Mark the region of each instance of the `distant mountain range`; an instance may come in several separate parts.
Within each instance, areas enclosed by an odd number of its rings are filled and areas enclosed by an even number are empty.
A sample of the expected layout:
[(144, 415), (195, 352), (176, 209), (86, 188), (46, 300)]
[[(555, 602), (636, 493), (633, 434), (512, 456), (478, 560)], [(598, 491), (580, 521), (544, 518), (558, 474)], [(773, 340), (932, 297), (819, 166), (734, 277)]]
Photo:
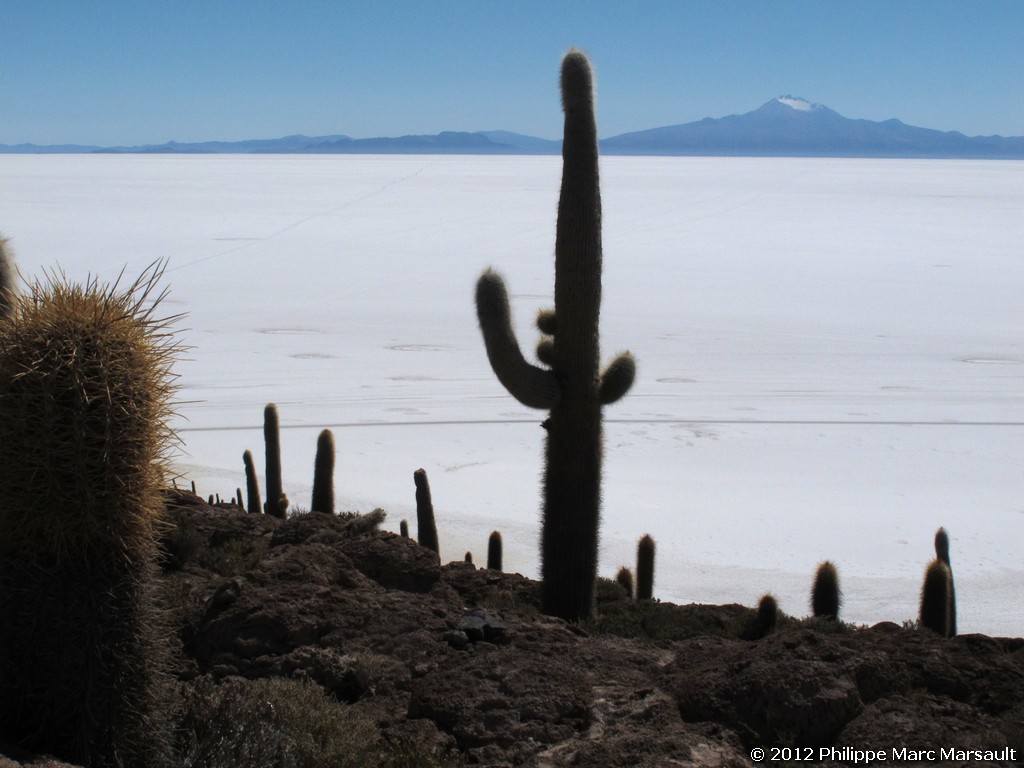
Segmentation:
[[(600, 141), (602, 153), (612, 155), (781, 156), (838, 157), (946, 158), (1024, 159), (1024, 137), (970, 137), (958, 132), (945, 132), (906, 125), (895, 118), (880, 122), (847, 118), (824, 106), (797, 97), (781, 96), (748, 113), (623, 134)], [(0, 145), (0, 154), (110, 153), (161, 154), (231, 153), (440, 154), (559, 154), (562, 142), (503, 131), (473, 132), (446, 131), (438, 134), (356, 139), (343, 135), (313, 137), (294, 135), (278, 139), (225, 142), (176, 143), (127, 147), (105, 147), (70, 145)]]

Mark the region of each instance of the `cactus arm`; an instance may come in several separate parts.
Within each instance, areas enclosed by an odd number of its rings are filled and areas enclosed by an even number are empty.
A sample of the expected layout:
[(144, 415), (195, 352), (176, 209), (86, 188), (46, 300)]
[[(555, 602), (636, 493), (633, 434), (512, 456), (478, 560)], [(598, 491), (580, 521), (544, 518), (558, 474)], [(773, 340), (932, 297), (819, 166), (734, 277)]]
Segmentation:
[(599, 385), (599, 400), (602, 405), (612, 404), (620, 399), (629, 391), (635, 379), (636, 371), (636, 365), (635, 360), (629, 352), (624, 352), (614, 359), (600, 376)]
[(557, 328), (556, 316), (553, 309), (545, 309), (539, 311), (535, 321), (537, 327), (543, 334), (550, 335), (555, 335)]
[(554, 341), (550, 337), (546, 337), (539, 340), (536, 350), (536, 356), (539, 361), (549, 366), (553, 364), (554, 360)]
[(476, 295), (477, 313), (489, 361), (496, 376), (514, 398), (526, 406), (541, 409), (550, 409), (559, 399), (560, 393), (558, 381), (552, 372), (529, 364), (524, 358), (511, 326), (510, 310), (507, 292), (503, 281), (499, 275), (491, 270), (486, 270), (478, 281)]

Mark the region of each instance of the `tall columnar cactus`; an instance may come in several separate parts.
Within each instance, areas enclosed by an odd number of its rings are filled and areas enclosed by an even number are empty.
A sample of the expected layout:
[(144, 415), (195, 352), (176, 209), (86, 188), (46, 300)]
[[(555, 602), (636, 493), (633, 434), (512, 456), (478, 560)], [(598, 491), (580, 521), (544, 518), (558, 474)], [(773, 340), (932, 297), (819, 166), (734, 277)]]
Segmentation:
[(949, 636), (957, 636), (956, 602), (955, 585), (950, 558), (949, 549), (949, 540), (948, 535), (944, 528), (940, 527), (935, 534), (934, 544), (937, 558), (943, 562), (949, 569), (950, 573), (950, 581), (949, 585), (950, 595), (950, 618)]
[(245, 469), (247, 496), (247, 509), (248, 513), (253, 514), (263, 513), (263, 509), (260, 494), (258, 481), (254, 461), (252, 454), (249, 450), (245, 450), (243, 454), (243, 461)]
[(155, 535), (163, 509), (160, 493), (170, 475), (167, 461), (175, 440), (169, 424), (173, 379), (170, 367), (177, 351), (166, 320), (157, 319), (155, 286), (162, 270), (155, 266), (127, 289), (94, 281), (75, 286), (59, 274), (32, 286), (0, 321), (0, 485), (4, 490), (0, 522), (0, 741), (87, 766), (154, 766), (161, 748), (160, 705), (166, 694), (162, 686), (164, 647), (157, 625), (154, 590)]
[(335, 464), (335, 448), (333, 432), (329, 429), (323, 429), (319, 436), (316, 449), (311, 511), (333, 514), (334, 510), (334, 491), (333, 476)]
[(591, 613), (597, 571), (602, 451), (602, 407), (618, 400), (629, 390), (635, 377), (635, 361), (627, 352), (618, 356), (603, 373), (599, 371), (599, 323), (602, 250), (598, 155), (591, 68), (585, 54), (572, 49), (562, 60), (561, 86), (564, 115), (563, 171), (556, 230), (555, 257), (555, 309), (541, 312), (536, 321), (543, 336), (536, 352), (544, 368), (526, 362), (512, 328), (507, 290), (501, 277), (489, 269), (479, 279), (476, 291), (477, 311), (489, 361), (498, 379), (515, 399), (527, 406), (551, 411), (543, 425), (547, 431), (543, 496), (541, 559), (543, 612), (571, 620), (582, 619)]
[(951, 637), (950, 611), (951, 607), (951, 573), (949, 567), (939, 559), (935, 559), (927, 567), (921, 593), (919, 616), (920, 625), (937, 633), (944, 637)]
[(426, 471), (421, 468), (414, 472), (414, 481), (416, 489), (415, 495), (417, 508), (417, 537), (420, 545), (433, 550), (435, 554), (439, 552), (438, 538), (429, 484)]
[(636, 600), (642, 600), (652, 599), (653, 594), (655, 549), (655, 542), (649, 535), (645, 535), (639, 541), (637, 551), (636, 586)]
[(489, 535), (488, 544), (487, 569), (498, 571), (503, 571), (503, 545), (501, 533), (496, 530)]
[(841, 593), (837, 569), (831, 561), (826, 560), (821, 563), (817, 569), (813, 585), (811, 599), (811, 605), (813, 616), (833, 620), (838, 620), (841, 603)]
[(265, 513), (282, 518), (286, 516), (287, 505), (282, 509), (281, 499), (284, 494), (282, 481), (279, 416), (275, 403), (265, 405), (264, 416), (265, 461), (267, 499), (265, 506)]
[(9, 315), (16, 295), (16, 273), (11, 252), (6, 239), (0, 236), (0, 316)]

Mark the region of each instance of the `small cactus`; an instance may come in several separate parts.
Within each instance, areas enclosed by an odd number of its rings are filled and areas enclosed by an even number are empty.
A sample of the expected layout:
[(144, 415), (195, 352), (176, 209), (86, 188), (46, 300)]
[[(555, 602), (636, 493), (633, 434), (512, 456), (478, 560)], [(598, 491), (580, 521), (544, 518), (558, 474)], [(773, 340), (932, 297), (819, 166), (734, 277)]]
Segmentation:
[(473, 564), (473, 556), (471, 551), (467, 551), (465, 554), (464, 558), (464, 562), (468, 564)]
[(833, 620), (838, 620), (841, 603), (841, 593), (837, 569), (831, 561), (826, 560), (819, 565), (814, 580), (811, 597), (811, 605), (813, 616)]
[(770, 594), (765, 594), (760, 599), (756, 613), (755, 624), (758, 637), (763, 637), (773, 632), (777, 626), (779, 610), (776, 599)]
[(940, 527), (935, 534), (934, 544), (937, 558), (943, 562), (949, 569), (950, 573), (950, 619), (949, 636), (957, 636), (957, 623), (956, 602), (955, 585), (950, 558), (949, 549), (949, 538), (947, 533), (944, 528)]
[(438, 538), (429, 484), (426, 471), (421, 468), (414, 472), (414, 481), (416, 488), (417, 521), (418, 527), (418, 541), (420, 545), (432, 550), (436, 553), (439, 552)]
[(944, 637), (951, 637), (951, 573), (949, 567), (939, 559), (935, 559), (927, 567), (921, 593), (919, 619), (921, 627), (929, 629)]
[(328, 429), (323, 429), (318, 438), (316, 452), (311, 511), (333, 514), (334, 510), (334, 492), (333, 477), (335, 462), (335, 447), (333, 433)]
[(264, 415), (265, 463), (267, 500), (265, 510), (268, 515), (284, 518), (280, 504), (280, 500), (283, 494), (279, 425), (279, 415), (275, 404), (271, 403), (265, 406)]
[(503, 544), (500, 532), (495, 530), (489, 535), (488, 545), (487, 568), (491, 570), (502, 571), (503, 567)]
[(637, 552), (636, 587), (636, 597), (637, 601), (652, 599), (653, 593), (655, 552), (655, 543), (650, 535), (645, 535), (639, 540)]
[(264, 511), (260, 495), (259, 486), (254, 461), (252, 454), (249, 450), (245, 450), (243, 454), (243, 461), (245, 470), (247, 493), (247, 511), (251, 514), (256, 514), (263, 513)]
[(616, 582), (622, 586), (628, 597), (633, 598), (634, 596), (634, 586), (632, 573), (627, 566), (622, 566), (618, 571), (615, 578)]
[(404, 519), (400, 521), (400, 533), (401, 537), (405, 538), (409, 538), (409, 529), (407, 520)]

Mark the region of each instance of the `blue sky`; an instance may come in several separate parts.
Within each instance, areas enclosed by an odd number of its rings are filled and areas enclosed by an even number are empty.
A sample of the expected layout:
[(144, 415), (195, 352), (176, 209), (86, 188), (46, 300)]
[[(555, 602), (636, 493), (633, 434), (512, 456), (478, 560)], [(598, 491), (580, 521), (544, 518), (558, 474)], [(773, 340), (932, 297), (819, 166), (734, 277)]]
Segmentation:
[(0, 143), (74, 143), (108, 145), (276, 137), (289, 134), (370, 136), (503, 129), (555, 139), (561, 134), (556, 72), (561, 55), (574, 44), (591, 54), (597, 75), (599, 132), (603, 136), (749, 111), (776, 96), (788, 93), (827, 105), (846, 116), (879, 120), (896, 117), (910, 124), (977, 135), (1024, 135), (1024, 2), (1017, 0), (842, 2), (699, 0), (543, 0), (335, 1), (294, 0), (4, 0), (0, 5)]

